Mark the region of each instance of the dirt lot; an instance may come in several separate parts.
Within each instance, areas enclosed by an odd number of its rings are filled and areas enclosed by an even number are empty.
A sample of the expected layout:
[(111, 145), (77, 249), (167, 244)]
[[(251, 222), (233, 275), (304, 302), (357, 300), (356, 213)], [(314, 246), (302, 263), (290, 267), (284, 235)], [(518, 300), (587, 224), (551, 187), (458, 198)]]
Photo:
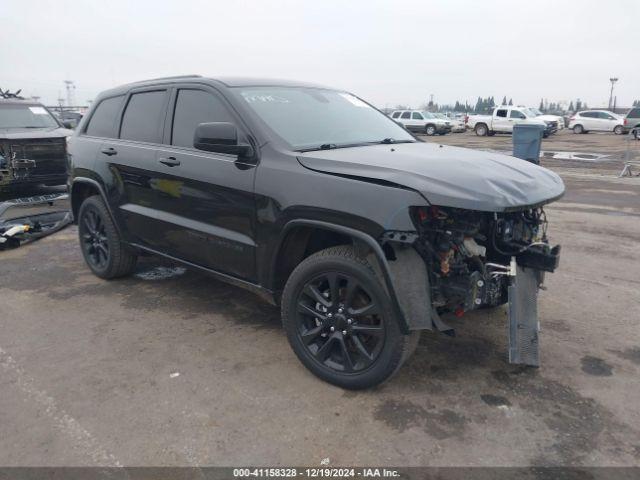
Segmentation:
[[(280, 329), (278, 311), (249, 293), (154, 259), (146, 259), (131, 278), (106, 283), (91, 275), (81, 260), (74, 227), (0, 257), (0, 465), (318, 465), (327, 457), (332, 465), (640, 465), (640, 254), (640, 178), (617, 179), (624, 140), (613, 135), (560, 135), (545, 142), (543, 150), (608, 154), (611, 161), (542, 161), (562, 174), (569, 190), (562, 200), (548, 208), (551, 241), (564, 245), (560, 271), (550, 276), (540, 301), (542, 367), (535, 371), (506, 364), (506, 312), (480, 312), (449, 321), (457, 327), (457, 339), (424, 333), (417, 353), (393, 380), (375, 390), (353, 393), (321, 383), (299, 364)], [(428, 139), (444, 143), (509, 151), (511, 137), (478, 138), (469, 133)]]

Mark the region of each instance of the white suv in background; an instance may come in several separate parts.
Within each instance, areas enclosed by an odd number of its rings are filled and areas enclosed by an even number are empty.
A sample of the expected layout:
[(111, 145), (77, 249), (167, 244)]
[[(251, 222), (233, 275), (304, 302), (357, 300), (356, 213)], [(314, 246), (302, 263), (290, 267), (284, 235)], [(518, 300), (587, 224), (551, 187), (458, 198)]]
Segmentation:
[(437, 134), (444, 135), (451, 131), (451, 121), (440, 119), (430, 112), (414, 110), (396, 110), (390, 115), (392, 119), (404, 126), (408, 130), (420, 133), (424, 133), (431, 136)]
[(616, 134), (624, 134), (624, 119), (612, 113), (605, 110), (590, 110), (578, 112), (570, 118), (569, 127), (576, 133), (587, 133), (591, 131), (613, 132)]

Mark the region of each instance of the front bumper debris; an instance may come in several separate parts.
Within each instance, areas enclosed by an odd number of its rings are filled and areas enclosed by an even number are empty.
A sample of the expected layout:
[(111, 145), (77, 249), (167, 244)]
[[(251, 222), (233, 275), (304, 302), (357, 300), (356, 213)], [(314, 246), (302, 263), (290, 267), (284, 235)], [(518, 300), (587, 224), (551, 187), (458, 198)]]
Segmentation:
[(18, 247), (23, 244), (33, 241), (61, 230), (72, 222), (72, 217), (69, 207), (68, 194), (62, 193), (15, 199), (0, 203), (0, 250)]

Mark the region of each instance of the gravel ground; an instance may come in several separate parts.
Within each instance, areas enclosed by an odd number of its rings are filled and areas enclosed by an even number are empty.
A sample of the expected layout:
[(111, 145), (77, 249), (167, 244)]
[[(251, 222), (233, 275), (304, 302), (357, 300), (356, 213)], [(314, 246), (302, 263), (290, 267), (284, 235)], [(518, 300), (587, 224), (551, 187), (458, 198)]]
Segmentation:
[[(547, 277), (547, 290), (540, 294), (541, 369), (517, 368), (506, 363), (506, 311), (480, 311), (460, 319), (446, 319), (458, 329), (456, 339), (429, 333), (423, 335), (418, 350), (393, 380), (371, 391), (350, 392), (322, 383), (300, 366), (280, 327), (278, 310), (249, 293), (157, 259), (145, 258), (131, 278), (107, 282), (92, 276), (81, 260), (75, 226), (17, 250), (0, 253), (0, 465), (318, 465), (327, 458), (330, 465), (448, 466), (453, 465), (577, 465), (640, 466), (640, 326), (640, 255), (640, 178), (616, 179), (620, 159), (609, 162), (542, 162), (562, 174), (569, 190), (564, 198), (548, 208), (551, 240), (563, 246), (560, 270)], [(600, 153), (618, 157), (623, 151), (621, 138), (610, 135), (575, 136), (563, 132), (544, 143), (543, 149)], [(444, 143), (494, 149), (510, 149), (510, 137), (478, 138), (469, 133), (427, 139)]]

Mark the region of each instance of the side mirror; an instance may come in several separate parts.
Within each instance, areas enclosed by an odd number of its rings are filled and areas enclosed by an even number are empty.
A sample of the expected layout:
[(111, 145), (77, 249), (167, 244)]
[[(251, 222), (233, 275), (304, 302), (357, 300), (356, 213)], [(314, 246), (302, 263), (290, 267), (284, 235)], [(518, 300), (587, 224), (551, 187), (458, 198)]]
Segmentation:
[(205, 151), (221, 153), (232, 154), (244, 157), (249, 157), (253, 155), (253, 149), (250, 144), (238, 144), (237, 129), (233, 123), (225, 122), (211, 122), (209, 123), (202, 123), (197, 126), (194, 136), (194, 148)]

